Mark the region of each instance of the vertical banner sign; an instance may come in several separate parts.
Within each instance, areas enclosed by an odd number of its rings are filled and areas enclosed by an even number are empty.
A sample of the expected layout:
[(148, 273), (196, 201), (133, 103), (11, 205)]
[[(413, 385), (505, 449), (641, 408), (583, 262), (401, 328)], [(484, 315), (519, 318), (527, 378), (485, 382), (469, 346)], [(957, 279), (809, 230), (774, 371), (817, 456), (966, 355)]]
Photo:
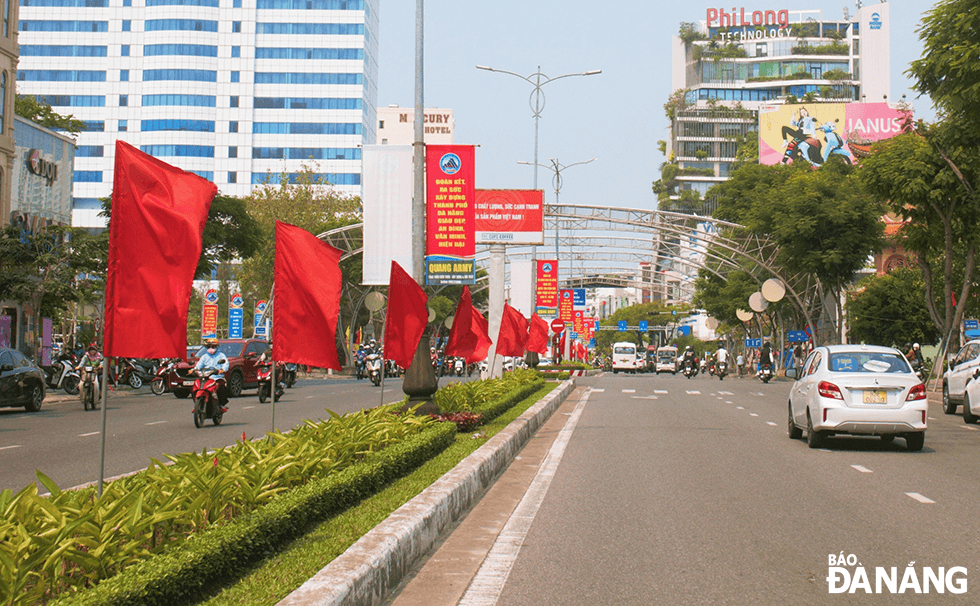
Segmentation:
[(210, 289), (205, 292), (202, 313), (202, 339), (212, 339), (217, 338), (218, 302), (218, 294), (216, 289)]
[(559, 318), (569, 325), (573, 320), (573, 312), (574, 308), (573, 301), (573, 294), (571, 289), (562, 289), (559, 293)]
[(580, 310), (573, 310), (573, 326), (572, 330), (576, 333), (580, 334), (584, 334), (585, 330), (584, 321), (584, 312)]
[(540, 317), (557, 317), (558, 299), (558, 260), (537, 260), (536, 285), (536, 311)]
[(475, 146), (447, 145), (432, 145), (426, 147), (426, 193), (427, 209), (426, 226), (427, 284), (475, 284), (475, 223), (474, 219), (475, 199)]
[(573, 290), (574, 310), (586, 310), (586, 292), (584, 288), (577, 288)]
[(229, 303), (229, 328), (228, 337), (232, 339), (239, 339), (243, 338), (243, 306), (244, 302), (241, 294), (236, 292), (231, 297)]
[(253, 334), (254, 338), (266, 338), (266, 331), (265, 312), (267, 308), (267, 301), (263, 300), (259, 300), (256, 304), (254, 318)]
[(413, 268), (411, 230), (406, 228), (412, 221), (413, 174), (412, 170), (413, 150), (411, 145), (364, 145), (362, 149), (362, 195), (363, 223), (362, 284), (379, 285), (388, 285), (391, 261), (395, 259), (410, 275)]

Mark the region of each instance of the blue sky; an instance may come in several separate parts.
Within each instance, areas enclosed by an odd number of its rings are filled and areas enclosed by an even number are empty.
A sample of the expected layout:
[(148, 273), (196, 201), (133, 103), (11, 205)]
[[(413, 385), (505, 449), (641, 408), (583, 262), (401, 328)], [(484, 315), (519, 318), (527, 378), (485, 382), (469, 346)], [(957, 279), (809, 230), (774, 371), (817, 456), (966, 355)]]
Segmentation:
[[(477, 188), (531, 188), (533, 170), (516, 162), (533, 160), (534, 124), (528, 100), (533, 87), (516, 77), (475, 69), (478, 64), (529, 75), (540, 69), (549, 76), (600, 69), (601, 75), (558, 80), (543, 88), (548, 99), (540, 121), (539, 163), (554, 157), (565, 164), (598, 157), (592, 164), (572, 167), (562, 173), (561, 202), (651, 209), (657, 205), (650, 188), (664, 159), (657, 149), (657, 141), (668, 138), (668, 122), (662, 109), (670, 91), (670, 39), (682, 21), (702, 21), (707, 7), (721, 8), (717, 2), (643, 2), (632, 0), (607, 4), (577, 0), (496, 0), (492, 2), (452, 2), (445, 0), (425, 0), (425, 106), (454, 109), (456, 122), (456, 142), (479, 145), (476, 158)], [(414, 106), (415, 1), (381, 1), (379, 106)], [(935, 4), (932, 0), (909, 0), (891, 5), (891, 100), (907, 94), (919, 116), (929, 119), (935, 117), (928, 98), (915, 98), (903, 73), (923, 48), (915, 32), (923, 14)], [(842, 17), (845, 6), (853, 15), (855, 2), (787, 1), (756, 4), (729, 4), (751, 10), (820, 9), (828, 20)], [(555, 201), (549, 172), (541, 170), (537, 179), (549, 202)]]

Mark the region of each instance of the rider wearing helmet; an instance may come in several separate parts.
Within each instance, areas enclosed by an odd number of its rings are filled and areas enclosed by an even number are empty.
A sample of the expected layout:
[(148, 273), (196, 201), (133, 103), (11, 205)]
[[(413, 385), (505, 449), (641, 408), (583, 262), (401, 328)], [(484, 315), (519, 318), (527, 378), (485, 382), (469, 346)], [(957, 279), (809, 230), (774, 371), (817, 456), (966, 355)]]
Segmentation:
[(924, 364), (923, 356), (921, 350), (919, 343), (914, 343), (906, 354), (906, 358), (913, 366), (916, 369)]
[(220, 351), (217, 339), (209, 339), (205, 344), (205, 351), (199, 358), (193, 370), (198, 371), (208, 369), (213, 369), (219, 372), (211, 376), (218, 384), (217, 394), (222, 408), (222, 412), (227, 412), (227, 404), (229, 395), (224, 378), (224, 373), (228, 371), (229, 367), (229, 362), (225, 354)]
[(695, 353), (690, 345), (685, 347), (685, 350), (682, 357), (682, 368), (688, 366), (692, 366), (696, 369), (696, 358)]

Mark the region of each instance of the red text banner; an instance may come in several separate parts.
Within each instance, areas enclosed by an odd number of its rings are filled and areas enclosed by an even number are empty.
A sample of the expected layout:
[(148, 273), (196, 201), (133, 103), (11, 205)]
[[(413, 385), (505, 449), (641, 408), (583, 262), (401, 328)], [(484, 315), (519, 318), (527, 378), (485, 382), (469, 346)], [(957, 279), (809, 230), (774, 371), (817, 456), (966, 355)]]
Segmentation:
[(558, 260), (538, 260), (536, 274), (536, 310), (539, 316), (546, 317), (555, 317), (557, 313), (558, 301)]
[(540, 245), (544, 243), (543, 226), (543, 190), (476, 190), (476, 200), (474, 216), (476, 243), (533, 244)]
[(458, 257), (467, 257), (475, 255), (474, 220), (475, 192), (475, 173), (474, 168), (475, 146), (445, 145), (431, 145), (426, 147), (427, 255), (440, 255)]
[(573, 296), (573, 291), (570, 289), (561, 289), (559, 295), (559, 318), (568, 324), (572, 324), (573, 318), (574, 305)]

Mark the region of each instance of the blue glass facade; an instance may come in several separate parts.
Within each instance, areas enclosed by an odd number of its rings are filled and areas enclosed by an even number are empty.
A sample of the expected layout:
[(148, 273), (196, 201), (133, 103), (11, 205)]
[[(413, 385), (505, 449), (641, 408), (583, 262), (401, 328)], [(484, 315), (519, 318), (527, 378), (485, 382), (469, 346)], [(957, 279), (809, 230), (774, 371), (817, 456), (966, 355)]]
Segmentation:
[(312, 159), (319, 160), (323, 159), (338, 160), (361, 160), (361, 150), (357, 148), (293, 148), (271, 147), (252, 147), (253, 158), (293, 159), (297, 160)]
[(72, 57), (107, 57), (107, 46), (101, 46), (59, 45), (20, 45), (20, 56)]
[(166, 119), (160, 119), (158, 120), (142, 120), (140, 130), (144, 132), (161, 131), (184, 131), (207, 132), (215, 132), (215, 122), (206, 120)]
[(143, 52), (144, 56), (164, 56), (168, 55), (187, 56), (210, 57), (217, 57), (217, 46), (211, 45), (177, 44), (152, 44), (143, 46)]
[(108, 32), (108, 21), (41, 21), (21, 20), (19, 23), (19, 32), (26, 32)]
[(216, 96), (210, 95), (193, 95), (171, 94), (155, 94), (151, 95), (142, 95), (142, 106), (182, 106), (205, 107), (216, 107)]
[(93, 70), (18, 70), (17, 75), (17, 81), (44, 81), (67, 82), (106, 82), (106, 72)]
[(191, 31), (214, 32), (218, 32), (218, 22), (211, 20), (177, 19), (154, 19), (144, 21), (145, 31)]
[(337, 109), (360, 110), (362, 106), (362, 100), (349, 98), (321, 98), (299, 97), (294, 98), (276, 97), (254, 97), (254, 108), (260, 108), (281, 109), (285, 108), (292, 109)]
[(213, 70), (175, 69), (152, 69), (143, 71), (143, 80), (148, 82), (151, 81), (184, 81), (213, 82), (217, 82), (217, 72)]

